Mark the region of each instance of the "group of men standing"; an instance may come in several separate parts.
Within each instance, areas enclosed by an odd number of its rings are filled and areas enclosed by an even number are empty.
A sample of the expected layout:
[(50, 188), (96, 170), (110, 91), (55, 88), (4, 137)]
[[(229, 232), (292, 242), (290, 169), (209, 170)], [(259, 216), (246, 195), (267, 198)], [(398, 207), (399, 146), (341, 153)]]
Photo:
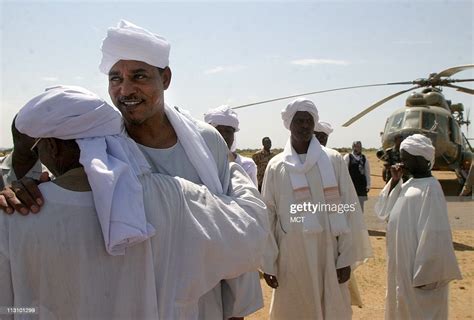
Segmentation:
[[(0, 306), (37, 306), (40, 318), (81, 319), (87, 318), (144, 319), (239, 319), (249, 315), (264, 306), (257, 269), (261, 270), (266, 283), (274, 289), (270, 313), (270, 319), (350, 319), (352, 314), (348, 282), (352, 270), (373, 255), (356, 189), (351, 181), (351, 171), (368, 170), (355, 150), (348, 162), (337, 152), (324, 146), (332, 129), (320, 120), (317, 108), (312, 101), (302, 97), (292, 101), (281, 113), (283, 125), (290, 133), (284, 152), (275, 156), (271, 151), (271, 140), (266, 136), (262, 141), (264, 148), (250, 159), (235, 153), (235, 133), (240, 129), (236, 113), (226, 106), (211, 110), (204, 117), (205, 123), (192, 118), (187, 112), (167, 105), (163, 96), (172, 79), (169, 61), (170, 46), (166, 39), (122, 19), (117, 27), (110, 28), (102, 44), (101, 71), (107, 75), (111, 100), (120, 112), (86, 89), (68, 86), (53, 87), (33, 98), (21, 109), (13, 124), (16, 130), (32, 139), (28, 145), (35, 164), (38, 158), (56, 178), (52, 181), (43, 183), (37, 189), (29, 180), (15, 181), (0, 194), (0, 207), (10, 215), (0, 215), (0, 283), (6, 284), (0, 291)], [(422, 314), (432, 301), (443, 306), (447, 282), (460, 277), (453, 253), (434, 273), (426, 264), (440, 263), (431, 251), (440, 241), (450, 241), (449, 225), (439, 235), (432, 233), (438, 222), (446, 224), (444, 213), (440, 211), (434, 223), (430, 218), (433, 207), (409, 208), (421, 214), (428, 223), (415, 226), (423, 244), (415, 256), (407, 248), (403, 262), (389, 260), (389, 278), (401, 274), (389, 288), (387, 318), (402, 318)], [(399, 180), (392, 179), (391, 189), (382, 195), (390, 200), (379, 209), (384, 218), (401, 219), (408, 192), (426, 185), (408, 181), (398, 192)], [(401, 263), (409, 269), (415, 265), (416, 288), (441, 291), (432, 298), (417, 298), (421, 293), (411, 288), (410, 308), (398, 303), (403, 297), (391, 294), (400, 278), (407, 277)], [(414, 163), (422, 178), (430, 177), (425, 164), (415, 158)], [(42, 213), (25, 219), (13, 210), (23, 214), (29, 210)], [(12, 162), (15, 169), (15, 153), (19, 154), (26, 149), (16, 143)], [(389, 253), (405, 245), (389, 243)], [(409, 248), (417, 247), (417, 237), (411, 237)], [(443, 249), (449, 252), (449, 243), (445, 242)], [(443, 308), (437, 315), (448, 315)], [(315, 138), (318, 131), (323, 142)], [(367, 181), (365, 192), (371, 187)]]

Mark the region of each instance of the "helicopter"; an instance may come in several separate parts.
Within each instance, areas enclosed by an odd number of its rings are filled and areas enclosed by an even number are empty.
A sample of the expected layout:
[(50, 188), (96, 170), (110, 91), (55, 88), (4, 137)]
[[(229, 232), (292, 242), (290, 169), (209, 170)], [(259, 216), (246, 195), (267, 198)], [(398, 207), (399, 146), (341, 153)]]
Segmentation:
[(347, 127), (381, 105), (398, 96), (411, 91), (422, 89), (411, 93), (406, 100), (405, 106), (395, 111), (387, 118), (382, 136), (382, 147), (377, 154), (380, 159), (384, 160), (385, 151), (395, 145), (395, 137), (405, 138), (410, 135), (417, 133), (423, 134), (431, 139), (436, 151), (434, 164), (432, 170), (447, 171), (455, 171), (459, 183), (463, 184), (470, 168), (474, 155), (468, 138), (462, 133), (461, 128), (464, 124), (467, 128), (470, 124), (469, 111), (464, 118), (464, 106), (460, 103), (454, 103), (446, 99), (442, 91), (442, 87), (448, 87), (464, 93), (474, 95), (474, 89), (459, 86), (452, 83), (474, 81), (474, 79), (451, 79), (450, 77), (457, 73), (474, 67), (474, 64), (470, 64), (446, 69), (437, 73), (432, 73), (426, 78), (422, 78), (411, 81), (371, 84), (346, 87), (310, 92), (261, 101), (233, 107), (233, 109), (237, 109), (280, 100), (321, 93), (369, 87), (397, 85), (415, 85), (407, 89), (395, 93), (376, 102), (344, 123), (342, 127)]

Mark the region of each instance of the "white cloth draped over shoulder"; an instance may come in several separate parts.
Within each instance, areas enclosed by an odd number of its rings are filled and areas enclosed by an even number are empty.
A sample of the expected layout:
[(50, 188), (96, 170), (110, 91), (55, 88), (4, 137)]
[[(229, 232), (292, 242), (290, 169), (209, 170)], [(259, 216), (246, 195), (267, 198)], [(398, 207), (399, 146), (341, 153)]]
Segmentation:
[(385, 319), (448, 319), (448, 282), (457, 279), (462, 279), (454, 251), (447, 211), (447, 207), (443, 192), (439, 183), (433, 176), (428, 178), (410, 179), (404, 183), (400, 180), (398, 184), (390, 191), (390, 181), (382, 190), (375, 208), (377, 215), (383, 220), (387, 221), (387, 259), (388, 271)]
[(52, 137), (64, 140), (75, 139), (80, 149), (80, 162), (84, 167), (93, 192), (94, 201), (101, 226), (107, 252), (112, 255), (121, 255), (125, 253), (125, 248), (142, 241), (152, 236), (155, 230), (146, 220), (143, 202), (143, 191), (137, 176), (150, 172), (149, 165), (134, 142), (123, 134), (122, 119), (119, 111), (91, 92), (83, 88), (70, 86), (58, 86), (49, 89), (31, 100), (20, 110), (16, 119), (16, 127), (21, 132), (35, 138), (48, 138)]
[(165, 104), (165, 112), (177, 135), (179, 140), (183, 146), (185, 152), (198, 174), (204, 185), (206, 185), (213, 193), (222, 194), (228, 187), (225, 182), (224, 184), (220, 181), (216, 163), (209, 148), (200, 134), (194, 119), (190, 117), (184, 112), (179, 112), (175, 109), (170, 107)]
[[(304, 163), (301, 163), (299, 156), (291, 145), (291, 141), (289, 138), (283, 152), (284, 158), (284, 162), (288, 170), (290, 179), (294, 192), (294, 196), (297, 201), (311, 201), (311, 193), (306, 173), (316, 165), (320, 171), (324, 193), (324, 198), (326, 203), (340, 205), (341, 199), (334, 169), (330, 161), (328, 156), (317, 139), (313, 137), (309, 146)], [(335, 236), (351, 232), (347, 221), (346, 214), (335, 213), (328, 213), (331, 232)], [(322, 228), (319, 224), (314, 214), (308, 214), (304, 220), (305, 232), (321, 232)]]

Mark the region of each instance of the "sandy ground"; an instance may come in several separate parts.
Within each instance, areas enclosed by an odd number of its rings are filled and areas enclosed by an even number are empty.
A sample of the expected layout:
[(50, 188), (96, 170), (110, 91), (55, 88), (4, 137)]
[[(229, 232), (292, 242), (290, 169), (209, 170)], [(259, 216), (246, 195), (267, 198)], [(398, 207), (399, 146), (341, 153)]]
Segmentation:
[[(353, 306), (353, 319), (383, 319), (386, 284), (386, 272), (385, 225), (377, 220), (373, 212), (373, 205), (375, 201), (375, 197), (380, 191), (384, 184), (381, 178), (382, 165), (373, 153), (369, 153), (368, 158), (370, 162), (373, 188), (369, 194), (370, 198), (366, 204), (365, 218), (369, 231), (374, 257), (358, 268), (355, 273), (364, 306), (361, 308)], [(456, 197), (448, 197), (448, 204), (449, 217), (452, 229), (455, 252), (463, 275), (463, 280), (451, 282), (449, 304), (450, 309), (449, 319), (474, 319), (474, 289), (473, 285), (474, 275), (474, 202), (470, 201), (459, 202)], [(440, 181), (447, 195), (455, 195), (459, 190), (453, 173), (435, 172), (434, 174)], [(268, 319), (268, 315), (271, 298), (271, 289), (261, 280), (265, 304), (264, 308), (247, 318), (248, 319), (259, 320)]]

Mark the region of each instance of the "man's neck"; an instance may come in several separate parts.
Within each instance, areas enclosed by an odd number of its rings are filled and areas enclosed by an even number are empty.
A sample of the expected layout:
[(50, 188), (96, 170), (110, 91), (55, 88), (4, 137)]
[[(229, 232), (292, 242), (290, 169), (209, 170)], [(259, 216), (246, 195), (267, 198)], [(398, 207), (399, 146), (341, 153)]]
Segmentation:
[(293, 147), (297, 154), (306, 154), (308, 150), (310, 143), (310, 141), (306, 142), (296, 141), (292, 140), (291, 142)]
[(92, 191), (86, 174), (83, 167), (78, 167), (67, 171), (65, 173), (53, 180), (53, 183), (63, 188), (72, 191), (81, 192)]
[(161, 115), (157, 115), (154, 117), (149, 119), (143, 123), (138, 125), (130, 124), (126, 124), (127, 132), (134, 141), (142, 145), (152, 148), (163, 149), (171, 147), (176, 144), (177, 140), (176, 132), (164, 113)]

